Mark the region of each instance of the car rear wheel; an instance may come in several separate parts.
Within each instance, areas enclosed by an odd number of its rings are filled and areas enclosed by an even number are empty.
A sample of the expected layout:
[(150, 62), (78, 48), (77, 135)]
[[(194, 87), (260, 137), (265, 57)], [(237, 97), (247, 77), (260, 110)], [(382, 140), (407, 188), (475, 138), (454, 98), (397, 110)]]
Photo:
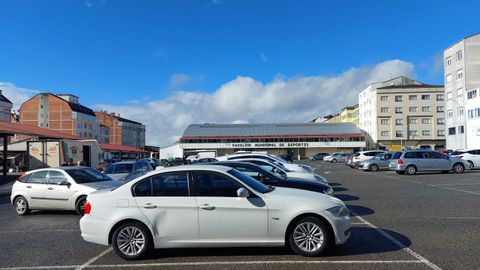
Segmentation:
[(30, 213), (30, 211), (29, 206), (27, 200), (22, 196), (20, 196), (16, 198), (14, 202), (15, 210), (18, 216), (19, 215), (26, 215)]
[(141, 258), (147, 255), (151, 250), (153, 246), (153, 242), (151, 238), (150, 234), (147, 228), (142, 224), (138, 222), (129, 222), (121, 225), (113, 232), (112, 239), (113, 247), (117, 255), (124, 259), (128, 260), (132, 260)]
[(473, 169), (474, 167), (474, 163), (471, 161), (467, 161), (470, 169)]
[(289, 243), (293, 250), (298, 254), (302, 256), (308, 256), (308, 257), (321, 255), (320, 254), (324, 251), (328, 245), (330, 241), (330, 236), (327, 229), (326, 225), (319, 219), (315, 217), (306, 217), (297, 222), (294, 227), (291, 231), (289, 237)]
[(86, 197), (84, 196), (77, 199), (76, 206), (76, 210), (77, 214), (83, 216), (84, 214), (85, 207), (86, 203)]
[(333, 158), (332, 163), (337, 163), (337, 161), (338, 160), (334, 159)]
[(407, 167), (405, 171), (406, 174), (411, 175), (415, 175), (417, 171), (417, 168), (415, 166), (411, 165)]
[(456, 163), (455, 165), (454, 163), (453, 170), (454, 172), (458, 174), (459, 174), (463, 173), (465, 169), (463, 165), (460, 163)]
[(369, 168), (371, 171), (375, 171), (374, 172), (379, 170), (378, 165), (374, 164), (373, 164), (372, 165), (371, 164)]

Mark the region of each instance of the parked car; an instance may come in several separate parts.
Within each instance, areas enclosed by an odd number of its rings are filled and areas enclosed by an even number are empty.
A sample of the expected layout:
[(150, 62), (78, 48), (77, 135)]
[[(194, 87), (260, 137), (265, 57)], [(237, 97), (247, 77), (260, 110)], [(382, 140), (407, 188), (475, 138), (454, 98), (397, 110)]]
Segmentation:
[(283, 177), (270, 171), (266, 170), (260, 166), (252, 163), (245, 162), (227, 161), (219, 162), (207, 163), (204, 165), (217, 165), (229, 167), (233, 168), (267, 185), (302, 189), (307, 190), (324, 193), (325, 194), (332, 195), (333, 191), (332, 187), (325, 183), (317, 182), (306, 180), (299, 178), (290, 177), (286, 176)]
[(163, 163), (166, 167), (177, 166), (187, 164), (187, 162), (182, 158), (176, 157), (178, 158), (176, 158), (165, 160), (165, 163)]
[(163, 168), (163, 167), (158, 159), (150, 158), (145, 158), (140, 161), (145, 161), (149, 163), (153, 170), (155, 170), (158, 168), (156, 167), (162, 168)]
[(362, 161), (372, 158), (377, 155), (383, 153), (387, 152), (386, 151), (380, 150), (371, 150), (369, 151), (362, 151), (355, 153), (352, 159), (353, 165), (354, 167), (358, 167), (358, 164)]
[(324, 156), (322, 160), (325, 161), (332, 156), (338, 154), (342, 154), (339, 152), (334, 152), (334, 153)]
[(218, 161), (235, 160), (247, 158), (265, 159), (275, 163), (283, 166), (288, 169), (292, 171), (305, 172), (314, 173), (314, 169), (310, 166), (302, 164), (298, 164), (290, 163), (282, 159), (277, 156), (271, 154), (251, 152), (244, 152), (246, 153), (241, 153), (230, 155), (218, 157), (217, 158)]
[[(168, 168), (151, 172), (112, 191), (100, 191), (89, 195), (84, 215), (80, 222), (81, 235), (86, 241), (104, 245), (112, 244), (114, 250), (118, 256), (127, 260), (138, 259), (145, 256), (154, 248), (226, 247), (265, 246), (289, 246), (297, 253), (303, 256), (318, 256), (333, 244), (341, 244), (347, 241), (351, 233), (349, 211), (341, 200), (321, 193), (297, 189), (278, 187), (269, 187), (234, 169), (222, 166), (200, 165), (193, 165)], [(127, 207), (119, 207), (120, 202), (131, 202)]]
[(313, 155), (308, 158), (310, 160), (323, 160), (323, 158), (330, 155), (329, 153), (317, 153)]
[(192, 164), (205, 163), (215, 162), (218, 160), (214, 158), (203, 158), (192, 162)]
[(389, 164), (389, 169), (395, 171), (399, 174), (406, 174), (413, 175), (418, 172), (431, 171), (440, 171), (447, 174), (450, 170), (456, 173), (463, 173), (465, 169), (469, 168), (468, 164), (465, 160), (449, 156), (435, 151), (427, 150), (410, 150), (408, 151), (397, 152), (393, 154)]
[(480, 168), (480, 149), (473, 149), (471, 150), (457, 150), (450, 153), (450, 156), (458, 158), (465, 160), (468, 164), (470, 169), (475, 169)]
[(260, 166), (266, 170), (277, 174), (283, 177), (287, 177), (300, 178), (306, 180), (319, 182), (328, 183), (326, 179), (318, 174), (314, 174), (303, 171), (303, 172), (296, 171), (292, 171), (285, 167), (280, 164), (275, 163), (268, 160), (263, 159), (247, 158), (242, 159), (235, 160), (235, 161), (252, 163)]
[(13, 185), (10, 198), (15, 210), (18, 215), (24, 215), (29, 214), (31, 210), (74, 210), (81, 215), (83, 214), (87, 195), (96, 190), (117, 188), (122, 185), (122, 182), (114, 180), (108, 176), (88, 167), (61, 167), (57, 168), (46, 168), (29, 171), (19, 177)]
[(346, 166), (348, 166), (352, 168), (355, 168), (353, 160), (354, 155), (355, 157), (355, 152), (354, 154), (352, 154), (347, 157), (345, 162)]
[(382, 170), (389, 169), (389, 164), (393, 154), (391, 153), (381, 153), (368, 160), (362, 161), (359, 164), (359, 169), (366, 171), (377, 171)]
[(131, 174), (135, 174), (154, 170), (152, 167), (147, 161), (137, 160), (139, 161), (123, 161), (115, 163), (108, 167), (104, 172), (107, 175), (116, 180), (124, 181), (127, 176)]
[(347, 157), (351, 155), (351, 153), (339, 153), (332, 155), (325, 159), (326, 162), (336, 163), (339, 162), (345, 162), (347, 158)]
[(293, 162), (293, 159), (291, 155), (279, 155), (279, 157), (288, 162)]

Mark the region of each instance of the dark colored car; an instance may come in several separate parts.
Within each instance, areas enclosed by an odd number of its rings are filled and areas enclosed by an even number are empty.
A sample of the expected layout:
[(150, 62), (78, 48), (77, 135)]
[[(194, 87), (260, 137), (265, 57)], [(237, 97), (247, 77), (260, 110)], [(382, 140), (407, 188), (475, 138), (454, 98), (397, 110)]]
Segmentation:
[(289, 162), (293, 162), (293, 159), (291, 155), (279, 155), (280, 158), (284, 159), (284, 160)]
[(156, 159), (150, 158), (145, 158), (140, 161), (143, 161), (147, 162), (152, 166), (153, 170), (155, 170), (157, 166), (161, 166), (160, 161)]
[(203, 158), (198, 160), (197, 160), (193, 162), (192, 163), (192, 164), (207, 163), (211, 162), (215, 162), (218, 160), (214, 158)]
[(317, 182), (294, 178), (284, 178), (274, 173), (268, 171), (257, 165), (250, 163), (245, 162), (227, 161), (218, 162), (206, 163), (203, 165), (219, 165), (233, 168), (267, 185), (300, 189), (312, 191), (330, 195), (333, 194), (333, 189), (329, 185)]

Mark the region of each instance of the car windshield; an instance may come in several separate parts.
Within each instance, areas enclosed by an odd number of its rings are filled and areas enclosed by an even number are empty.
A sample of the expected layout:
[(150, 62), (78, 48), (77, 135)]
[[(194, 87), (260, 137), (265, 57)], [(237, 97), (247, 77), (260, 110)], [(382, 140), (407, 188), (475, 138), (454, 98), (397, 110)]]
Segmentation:
[(466, 152), (462, 151), (456, 150), (458, 151), (454, 151), (448, 154), (452, 156), (464, 154)]
[(74, 169), (66, 169), (65, 171), (74, 179), (77, 184), (106, 181), (110, 181), (113, 179), (106, 175), (101, 173), (91, 168), (76, 168)]
[(232, 169), (228, 171), (228, 173), (238, 179), (251, 188), (258, 192), (262, 193), (266, 193), (271, 191), (272, 189), (269, 187), (251, 177), (246, 175), (235, 169)]

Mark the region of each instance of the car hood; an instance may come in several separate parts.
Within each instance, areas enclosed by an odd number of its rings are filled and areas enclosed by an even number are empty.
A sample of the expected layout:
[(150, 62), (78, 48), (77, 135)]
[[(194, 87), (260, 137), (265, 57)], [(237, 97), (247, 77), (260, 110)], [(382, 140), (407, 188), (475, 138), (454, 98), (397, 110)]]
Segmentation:
[(299, 189), (281, 187), (277, 187), (272, 191), (265, 194), (266, 199), (274, 199), (283, 201), (288, 202), (297, 202), (301, 201), (306, 202), (322, 203), (326, 208), (332, 207), (340, 205), (345, 206), (345, 204), (339, 199), (329, 195), (324, 194), (317, 192)]
[(80, 185), (92, 188), (96, 190), (99, 190), (116, 188), (122, 185), (123, 183), (117, 180), (113, 180), (109, 181), (102, 181), (94, 182), (79, 184)]
[(298, 185), (316, 187), (323, 187), (327, 188), (331, 187), (327, 184), (322, 182), (315, 181), (311, 181), (299, 178), (291, 177), (289, 177), (283, 181), (287, 182), (285, 183), (290, 183), (294, 185)]

